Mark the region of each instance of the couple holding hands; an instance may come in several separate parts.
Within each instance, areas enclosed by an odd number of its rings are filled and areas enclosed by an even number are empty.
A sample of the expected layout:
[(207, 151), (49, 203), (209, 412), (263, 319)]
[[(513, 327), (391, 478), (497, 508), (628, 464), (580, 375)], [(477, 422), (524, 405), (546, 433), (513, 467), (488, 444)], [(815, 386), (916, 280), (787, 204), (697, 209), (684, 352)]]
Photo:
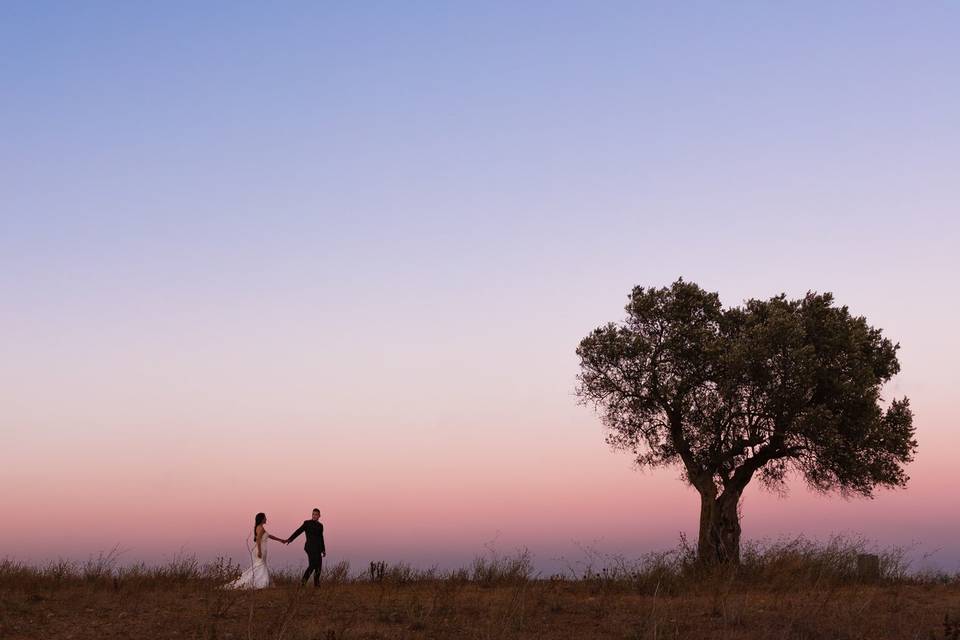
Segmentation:
[(325, 555), (325, 546), (323, 534), (323, 525), (320, 521), (321, 512), (315, 508), (310, 519), (305, 521), (297, 530), (286, 539), (275, 537), (264, 528), (267, 521), (265, 513), (256, 513), (252, 547), (248, 544), (251, 556), (251, 566), (232, 582), (227, 584), (226, 588), (242, 589), (247, 588), (258, 589), (270, 586), (270, 576), (267, 561), (267, 540), (274, 540), (283, 544), (288, 544), (298, 537), (301, 533), (305, 534), (306, 541), (304, 548), (308, 558), (308, 566), (302, 578), (302, 584), (306, 584), (312, 573), (314, 580), (314, 585), (318, 587), (322, 566), (322, 559)]

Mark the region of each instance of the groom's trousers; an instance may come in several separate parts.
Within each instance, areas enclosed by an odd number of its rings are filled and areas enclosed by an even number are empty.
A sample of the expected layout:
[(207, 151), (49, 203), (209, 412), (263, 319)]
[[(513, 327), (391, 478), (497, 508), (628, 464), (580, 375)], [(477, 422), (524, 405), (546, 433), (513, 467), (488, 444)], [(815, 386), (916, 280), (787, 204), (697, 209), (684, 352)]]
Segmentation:
[(312, 572), (315, 586), (319, 586), (320, 577), (322, 568), (322, 561), (323, 557), (320, 550), (308, 549), (306, 551), (308, 558), (308, 566), (302, 578), (302, 583), (306, 584)]

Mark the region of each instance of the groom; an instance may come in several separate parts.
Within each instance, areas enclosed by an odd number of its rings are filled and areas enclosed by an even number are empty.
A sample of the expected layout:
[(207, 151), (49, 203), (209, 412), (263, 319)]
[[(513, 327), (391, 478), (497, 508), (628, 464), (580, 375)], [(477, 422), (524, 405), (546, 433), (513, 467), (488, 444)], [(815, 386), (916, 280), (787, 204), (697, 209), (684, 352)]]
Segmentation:
[(322, 559), (325, 555), (325, 547), (323, 535), (323, 524), (319, 522), (321, 514), (319, 509), (314, 508), (312, 512), (312, 518), (304, 522), (284, 543), (289, 544), (303, 532), (306, 537), (305, 548), (308, 558), (308, 566), (302, 578), (302, 584), (306, 584), (312, 572), (314, 576), (314, 585), (318, 588), (322, 565)]

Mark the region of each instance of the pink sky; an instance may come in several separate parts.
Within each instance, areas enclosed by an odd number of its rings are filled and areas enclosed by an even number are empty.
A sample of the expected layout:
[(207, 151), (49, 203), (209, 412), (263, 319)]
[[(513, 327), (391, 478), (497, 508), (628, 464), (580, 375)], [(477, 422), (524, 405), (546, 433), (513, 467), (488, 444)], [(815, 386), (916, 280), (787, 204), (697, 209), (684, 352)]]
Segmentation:
[[(318, 506), (324, 511), (331, 560), (407, 560), (421, 565), (466, 563), (492, 539), (504, 552), (526, 544), (546, 571), (577, 554), (577, 542), (632, 556), (675, 545), (681, 531), (694, 536), (699, 501), (671, 469), (638, 474), (626, 456), (608, 451), (597, 416), (575, 403), (576, 343), (597, 325), (620, 319), (631, 286), (665, 286), (683, 275), (733, 304), (748, 298), (826, 290), (901, 344), (902, 371), (887, 393), (911, 398), (920, 448), (908, 489), (863, 502), (809, 495), (796, 483), (786, 500), (751, 489), (744, 505), (745, 537), (858, 532), (882, 545), (919, 545), (941, 568), (960, 569), (959, 447), (957, 384), (960, 251), (958, 8), (945, 3), (916, 6), (694, 6), (675, 3), (435, 3), (373, 8), (361, 2), (288, 7), (72, 3), (57, 10), (22, 2), (0, 21), (0, 85), (0, 498), (6, 555), (38, 562), (61, 556), (81, 559), (120, 544), (129, 560), (158, 561), (179, 551), (239, 558), (257, 510), (283, 536)], [(296, 548), (277, 551), (281, 562), (301, 562)]]
[[(207, 558), (222, 554), (240, 558), (253, 513), (264, 510), (276, 535), (288, 535), (316, 504), (324, 511), (331, 559), (348, 559), (361, 566), (374, 557), (448, 566), (466, 563), (491, 540), (501, 552), (527, 545), (546, 571), (563, 566), (562, 558), (579, 558), (578, 543), (630, 556), (675, 545), (682, 530), (695, 539), (698, 500), (671, 469), (651, 473), (632, 470), (628, 456), (608, 451), (599, 422), (590, 410), (576, 405), (572, 393), (575, 358), (565, 353), (566, 367), (534, 377), (518, 369), (499, 376), (499, 358), (481, 353), (460, 369), (443, 362), (453, 376), (439, 376), (427, 366), (413, 366), (406, 377), (386, 365), (364, 380), (383, 393), (376, 402), (364, 402), (353, 381), (338, 390), (334, 383), (294, 384), (268, 373), (194, 370), (192, 382), (169, 364), (183, 356), (156, 354), (147, 367), (139, 354), (122, 355), (98, 376), (95, 364), (84, 379), (58, 385), (58, 403), (30, 402), (27, 380), (20, 383), (19, 405), (6, 405), (32, 428), (14, 432), (4, 450), (4, 508), (14, 515), (18, 532), (6, 547), (11, 556), (38, 562), (59, 556), (83, 558), (119, 544), (130, 560), (160, 561), (181, 550)], [(949, 429), (954, 407), (937, 399), (939, 388), (907, 372), (896, 385), (914, 398), (920, 450), (907, 491), (881, 492), (874, 501), (812, 495), (796, 483), (784, 499), (756, 489), (745, 496), (744, 529), (747, 538), (802, 534), (822, 538), (837, 533), (860, 533), (885, 545), (913, 545), (921, 552), (936, 551), (930, 562), (951, 568), (960, 560), (955, 540), (960, 514), (949, 503), (956, 471)], [(386, 380), (394, 375), (404, 389), (429, 388), (430, 393), (392, 396)], [(299, 548), (276, 551), (277, 562), (299, 563)], [(528, 345), (534, 363), (543, 343)], [(296, 367), (314, 367), (299, 358)], [(306, 379), (304, 370), (290, 380)]]

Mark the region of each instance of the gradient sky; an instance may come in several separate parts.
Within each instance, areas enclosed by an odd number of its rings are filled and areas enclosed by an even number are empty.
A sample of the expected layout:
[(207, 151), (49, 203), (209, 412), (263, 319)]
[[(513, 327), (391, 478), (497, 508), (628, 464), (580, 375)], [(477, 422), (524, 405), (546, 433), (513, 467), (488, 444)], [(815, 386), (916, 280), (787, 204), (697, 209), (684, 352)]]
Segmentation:
[[(912, 400), (920, 445), (909, 489), (854, 501), (811, 495), (796, 483), (786, 499), (751, 488), (743, 504), (745, 537), (856, 532), (885, 545), (908, 545), (940, 568), (960, 569), (956, 369), (960, 224), (960, 5), (953, 3), (516, 3), (181, 3), (35, 3), (4, 7), (0, 33), (0, 501), (5, 523), (4, 554), (33, 561), (88, 555), (120, 544), (129, 559), (161, 560), (177, 552), (241, 557), (254, 512), (264, 510), (276, 534), (287, 535), (315, 504), (324, 510), (331, 559), (406, 560), (420, 565), (465, 563), (490, 540), (503, 552), (525, 544), (545, 571), (582, 557), (577, 544), (634, 556), (696, 534), (698, 498), (673, 469), (642, 473), (605, 445), (599, 419), (575, 401), (576, 344), (592, 327), (621, 317), (629, 288), (692, 279), (734, 305), (747, 298), (828, 290), (901, 344), (902, 371), (887, 393)], [(282, 549), (276, 562), (301, 562), (300, 549)]]

